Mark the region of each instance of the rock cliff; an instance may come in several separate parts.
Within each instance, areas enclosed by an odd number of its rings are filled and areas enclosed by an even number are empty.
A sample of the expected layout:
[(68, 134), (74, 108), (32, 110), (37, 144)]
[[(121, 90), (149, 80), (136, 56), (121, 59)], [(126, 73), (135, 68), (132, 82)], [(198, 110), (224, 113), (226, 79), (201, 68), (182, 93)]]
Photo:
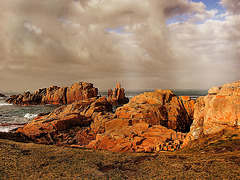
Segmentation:
[(213, 134), (218, 133), (223, 130), (228, 128), (235, 129), (240, 129), (240, 81), (232, 83), (225, 84), (221, 87), (214, 87), (209, 90), (207, 96), (198, 98), (196, 104), (195, 103), (194, 119), (187, 137), (184, 141), (184, 146), (186, 146), (190, 141), (195, 140), (199, 138), (204, 135), (209, 135)]

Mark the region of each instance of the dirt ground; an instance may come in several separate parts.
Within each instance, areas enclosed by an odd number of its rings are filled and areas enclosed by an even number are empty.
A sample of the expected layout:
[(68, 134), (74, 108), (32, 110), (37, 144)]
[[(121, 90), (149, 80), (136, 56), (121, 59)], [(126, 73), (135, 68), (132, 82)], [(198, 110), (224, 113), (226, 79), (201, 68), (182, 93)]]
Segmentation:
[(173, 152), (145, 153), (118, 153), (102, 150), (96, 150), (80, 149), (65, 147), (61, 147), (49, 145), (43, 145), (28, 143), (17, 142), (10, 140), (0, 139), (0, 179), (87, 179), (173, 179), (240, 179), (240, 138), (231, 137), (224, 140), (209, 141), (206, 146), (193, 146), (190, 148), (186, 148)]

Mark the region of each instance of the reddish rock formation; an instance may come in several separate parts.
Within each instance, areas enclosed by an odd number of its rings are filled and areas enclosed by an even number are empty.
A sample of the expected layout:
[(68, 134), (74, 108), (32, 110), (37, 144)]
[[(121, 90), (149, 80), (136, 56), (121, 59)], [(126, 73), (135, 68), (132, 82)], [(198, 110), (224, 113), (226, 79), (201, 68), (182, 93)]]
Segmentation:
[(193, 100), (191, 100), (189, 96), (182, 96), (178, 97), (180, 98), (188, 114), (191, 118), (192, 120), (193, 118), (194, 113), (194, 109), (195, 101)]
[(135, 97), (127, 104), (117, 109), (116, 114), (112, 113), (112, 106), (105, 97), (100, 98), (98, 97), (77, 101), (71, 104), (62, 106), (47, 115), (43, 115), (36, 117), (33, 121), (17, 131), (22, 133), (38, 143), (64, 145), (70, 145), (73, 147), (83, 147), (97, 149), (108, 149), (114, 151), (124, 151), (149, 152), (165, 150), (174, 150), (179, 148), (182, 143), (185, 136), (184, 132), (188, 130), (191, 122), (191, 118), (184, 104), (191, 104), (189, 98), (185, 97), (180, 98), (173, 94), (173, 92), (168, 90), (156, 90), (155, 92), (142, 94)]
[(117, 105), (125, 104), (129, 102), (129, 100), (126, 96), (125, 98), (125, 92), (124, 88), (122, 88), (120, 83), (119, 83), (114, 90), (110, 89), (108, 91), (108, 98), (107, 98), (110, 103), (111, 101), (111, 104), (115, 105), (119, 104)]
[(0, 93), (0, 97), (6, 97), (4, 94)]
[(102, 134), (98, 134), (96, 137), (96, 140), (92, 140), (90, 144), (84, 147), (95, 149), (107, 149), (113, 151), (121, 152), (132, 151), (139, 152), (143, 152), (164, 151), (162, 150), (170, 151), (174, 150), (179, 149), (186, 135), (183, 133), (174, 131), (165, 127), (159, 125), (151, 126), (145, 123), (138, 123), (132, 126), (125, 126), (120, 129), (109, 130)]
[(214, 87), (210, 89), (207, 96), (198, 98), (195, 105), (194, 120), (192, 126), (191, 124), (191, 129), (186, 138), (184, 142), (185, 147), (189, 141), (197, 139), (202, 135), (208, 135), (217, 133), (221, 131), (226, 128), (233, 127), (240, 129), (240, 81), (237, 82), (227, 84), (220, 87)]
[(62, 88), (55, 86), (51, 86), (51, 87), (46, 89), (46, 94), (42, 99), (42, 103), (45, 104), (67, 104), (66, 94), (67, 88), (68, 87), (62, 87)]
[(22, 95), (15, 95), (9, 96), (11, 97), (7, 99), (6, 102), (15, 104), (24, 105), (37, 105), (42, 103), (42, 99), (46, 94), (46, 88), (42, 89), (40, 89), (32, 94), (29, 92), (24, 92), (24, 94)]
[[(87, 148), (100, 149), (108, 149), (112, 151), (124, 151), (147, 152), (160, 151), (165, 150), (169, 151), (179, 149), (186, 135), (185, 133), (177, 132), (175, 131), (181, 131), (186, 132), (189, 128), (192, 122), (190, 113), (192, 113), (194, 101), (191, 101), (189, 97), (182, 97), (178, 98), (171, 90), (157, 90), (151, 93), (146, 93), (136, 96), (130, 100), (130, 102), (122, 107), (118, 108), (114, 115), (107, 115), (107, 117), (102, 117), (101, 122), (105, 122), (98, 126), (104, 126), (105, 133), (97, 134), (96, 139), (86, 146)], [(187, 105), (187, 111), (184, 105)]]
[(73, 84), (67, 89), (67, 96), (66, 94), (67, 99), (67, 103), (69, 104), (73, 102), (77, 101), (94, 97), (97, 97), (98, 93), (98, 89), (93, 87), (93, 84), (89, 83), (81, 82)]
[[(62, 136), (59, 140), (59, 132), (71, 129), (73, 127), (79, 126), (80, 127), (85, 127), (89, 126), (94, 117), (99, 114), (105, 114), (110, 111), (112, 106), (107, 102), (106, 98), (91, 98), (84, 100), (75, 102), (69, 105), (64, 105), (58, 108), (51, 113), (47, 115), (43, 116), (39, 116), (33, 119), (32, 123), (27, 124), (23, 127), (18, 129), (17, 132), (21, 132), (33, 140), (38, 143), (51, 144), (58, 144), (62, 140)], [(79, 136), (82, 133), (78, 132)]]
[(61, 88), (56, 86), (52, 86), (49, 88), (40, 89), (32, 94), (30, 92), (26, 92), (25, 91), (23, 95), (14, 95), (7, 99), (6, 102), (15, 104), (24, 105), (29, 105), (50, 104), (69, 104), (76, 101), (90, 98), (95, 97), (97, 97), (98, 93), (98, 89), (93, 87), (93, 84), (89, 83), (81, 82), (71, 85), (68, 89), (67, 87), (63, 87)]
[[(187, 104), (186, 101), (182, 101), (182, 99), (175, 95), (174, 95), (172, 91), (168, 90), (160, 90), (158, 89), (154, 92), (150, 92), (138, 95), (132, 98), (129, 103), (124, 105), (124, 106), (117, 109), (116, 114), (118, 119), (123, 119), (126, 124), (133, 125), (137, 123), (147, 123), (153, 125), (161, 125), (174, 130), (184, 132), (188, 132), (191, 124), (192, 123), (191, 114), (188, 114), (188, 111), (183, 104)], [(194, 102), (191, 101), (191, 107)], [(187, 108), (189, 109), (190, 104)]]

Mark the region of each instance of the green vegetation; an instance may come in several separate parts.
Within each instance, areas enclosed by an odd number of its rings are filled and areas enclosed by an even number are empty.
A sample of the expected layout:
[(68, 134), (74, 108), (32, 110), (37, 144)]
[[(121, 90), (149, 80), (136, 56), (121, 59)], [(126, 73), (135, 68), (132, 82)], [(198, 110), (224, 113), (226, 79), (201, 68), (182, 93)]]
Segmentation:
[(234, 136), (224, 140), (216, 140), (209, 142), (208, 146), (193, 146), (190, 148), (185, 148), (175, 152), (161, 152), (156, 154), (140, 153), (116, 153), (108, 151), (79, 149), (66, 147), (62, 147), (29, 143), (24, 143), (0, 139), (0, 175), (1, 179), (84, 179), (240, 179), (240, 139)]

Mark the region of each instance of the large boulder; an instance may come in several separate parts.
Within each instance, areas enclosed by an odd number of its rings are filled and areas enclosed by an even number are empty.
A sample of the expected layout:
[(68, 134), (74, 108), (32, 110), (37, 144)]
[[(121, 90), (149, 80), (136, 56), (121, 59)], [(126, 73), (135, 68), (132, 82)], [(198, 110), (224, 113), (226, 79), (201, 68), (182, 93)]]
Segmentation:
[[(91, 98), (79, 101), (73, 103), (68, 105), (64, 105), (56, 109), (49, 114), (37, 117), (23, 127), (16, 131), (22, 133), (30, 138), (34, 141), (38, 143), (51, 144), (57, 144), (62, 141), (62, 137), (58, 138), (62, 131), (70, 130), (71, 128), (80, 127), (89, 127), (95, 116), (99, 114), (99, 113), (104, 115), (112, 110), (112, 105), (107, 102), (106, 98)], [(77, 134), (81, 134), (80, 132)]]
[(109, 130), (102, 134), (97, 134), (96, 139), (92, 141), (87, 145), (82, 147), (94, 149), (105, 149), (118, 152), (145, 152), (168, 151), (172, 151), (180, 148), (184, 138), (185, 138), (186, 134), (169, 129), (160, 125), (152, 126), (146, 123), (138, 123), (132, 126), (123, 126), (122, 128), (118, 129)]
[(190, 105), (193, 106), (194, 102), (192, 102), (185, 108), (184, 104), (187, 104), (185, 100), (173, 94), (172, 90), (164, 90), (158, 89), (153, 92), (149, 92), (138, 95), (132, 98), (129, 103), (117, 109), (116, 114), (118, 119), (122, 119), (131, 126), (138, 123), (147, 123), (153, 125), (161, 125), (176, 131), (187, 132), (189, 131), (192, 120), (189, 108)]
[[(178, 97), (169, 90), (155, 90), (155, 92), (150, 93), (146, 93), (136, 96), (130, 100), (130, 102), (122, 107), (118, 108), (115, 114), (107, 114), (101, 117), (99, 121), (97, 117), (91, 127), (98, 124), (98, 127), (103, 126), (104, 132), (96, 135), (96, 140), (91, 141), (91, 143), (84, 147), (96, 149), (108, 149), (114, 151), (124, 151), (147, 152), (159, 151), (166, 150), (164, 151), (179, 149), (186, 135), (186, 134), (181, 132), (187, 132), (192, 122), (191, 116), (194, 103), (189, 97)], [(183, 106), (187, 104), (187, 109)]]
[(52, 86), (46, 89), (46, 94), (42, 99), (42, 103), (45, 104), (67, 104), (67, 103), (66, 95), (67, 87), (63, 87), (61, 88), (56, 86)]
[(198, 98), (196, 104), (195, 103), (194, 119), (187, 137), (184, 142), (185, 147), (190, 141), (195, 140), (199, 138), (203, 135), (208, 135), (218, 133), (223, 130), (227, 128), (233, 128), (240, 129), (240, 81), (236, 82), (227, 84), (220, 87), (214, 87), (209, 90), (207, 96)]
[(120, 105), (125, 104), (129, 102), (129, 100), (125, 95), (125, 89), (121, 87), (121, 84), (119, 83), (114, 90), (110, 89), (108, 91), (108, 98), (107, 98), (110, 103), (114, 105)]
[(84, 82), (81, 82), (73, 84), (67, 89), (67, 93), (66, 95), (67, 99), (67, 103), (70, 104), (76, 101), (77, 101), (94, 97), (97, 97), (98, 93), (98, 89), (93, 87), (93, 84), (91, 83)]

